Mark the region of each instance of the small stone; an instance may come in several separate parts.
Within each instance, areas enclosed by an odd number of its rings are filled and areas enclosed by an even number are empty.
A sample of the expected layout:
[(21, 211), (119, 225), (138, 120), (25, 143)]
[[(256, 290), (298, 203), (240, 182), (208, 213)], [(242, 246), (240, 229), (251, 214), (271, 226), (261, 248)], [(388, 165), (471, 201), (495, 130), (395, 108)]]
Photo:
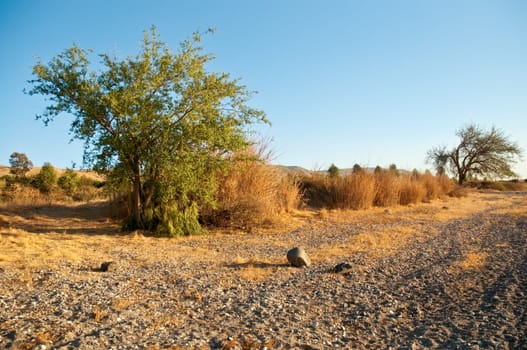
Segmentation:
[(340, 273), (342, 274), (350, 272), (350, 271), (352, 267), (349, 263), (343, 262), (345, 263), (339, 263), (339, 264), (335, 266), (334, 271), (336, 273)]
[(311, 264), (310, 258), (307, 255), (304, 249), (300, 247), (296, 247), (291, 249), (287, 252), (287, 259), (292, 266), (297, 267), (309, 267)]
[(105, 262), (101, 263), (99, 270), (99, 271), (104, 272), (109, 272), (114, 271), (116, 267), (115, 263), (110, 261), (111, 262)]

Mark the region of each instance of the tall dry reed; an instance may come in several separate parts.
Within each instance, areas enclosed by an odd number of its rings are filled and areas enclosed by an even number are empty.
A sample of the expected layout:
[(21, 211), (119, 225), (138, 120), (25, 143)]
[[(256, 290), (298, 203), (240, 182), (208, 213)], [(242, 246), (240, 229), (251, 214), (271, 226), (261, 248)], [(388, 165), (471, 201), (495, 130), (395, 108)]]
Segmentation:
[(302, 201), (302, 197), (297, 180), (293, 177), (285, 174), (276, 167), (267, 164), (257, 153), (255, 157), (241, 157), (233, 162), (231, 170), (224, 176), (219, 178), (219, 187), (217, 195), (217, 207), (203, 212), (204, 221), (217, 226), (251, 227), (272, 224), (280, 214), (290, 211), (299, 207)]
[(373, 205), (375, 196), (375, 179), (373, 175), (362, 172), (357, 172), (348, 175), (342, 178), (335, 179), (336, 185), (336, 189), (337, 207), (347, 209), (368, 209)]
[(399, 204), (400, 192), (401, 191), (400, 187), (399, 176), (395, 173), (391, 171), (384, 171), (375, 174), (375, 194), (374, 205), (380, 207), (387, 207), (394, 206)]
[(344, 176), (331, 177), (320, 173), (315, 173), (301, 177), (301, 185), (304, 191), (306, 203), (311, 206), (318, 208), (365, 209), (372, 206), (387, 207), (398, 205), (405, 205), (434, 200), (450, 191), (451, 181), (445, 176), (434, 176), (427, 172), (422, 175), (415, 171), (411, 174), (400, 174), (394, 171), (383, 170), (373, 173), (360, 171)]

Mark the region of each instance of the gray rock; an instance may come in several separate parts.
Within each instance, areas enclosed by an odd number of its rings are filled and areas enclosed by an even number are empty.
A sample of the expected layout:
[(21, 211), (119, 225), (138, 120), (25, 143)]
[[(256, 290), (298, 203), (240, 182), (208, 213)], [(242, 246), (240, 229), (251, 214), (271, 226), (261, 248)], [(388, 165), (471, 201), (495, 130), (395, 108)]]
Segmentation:
[(295, 267), (308, 267), (312, 264), (311, 263), (310, 259), (303, 248), (299, 247), (297, 247), (290, 249), (287, 253), (287, 258), (290, 264)]

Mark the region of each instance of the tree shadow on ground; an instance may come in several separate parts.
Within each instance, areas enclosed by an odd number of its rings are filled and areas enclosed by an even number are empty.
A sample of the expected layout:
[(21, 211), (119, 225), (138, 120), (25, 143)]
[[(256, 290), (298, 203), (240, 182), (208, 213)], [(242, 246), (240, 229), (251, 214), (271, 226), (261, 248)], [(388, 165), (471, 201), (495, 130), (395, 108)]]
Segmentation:
[(11, 205), (0, 207), (0, 228), (20, 229), (32, 233), (49, 233), (54, 232), (59, 233), (78, 234), (101, 235), (112, 235), (123, 234), (120, 224), (120, 220), (113, 216), (109, 202), (105, 201), (99, 201), (90, 203), (76, 204), (58, 204), (34, 205)]

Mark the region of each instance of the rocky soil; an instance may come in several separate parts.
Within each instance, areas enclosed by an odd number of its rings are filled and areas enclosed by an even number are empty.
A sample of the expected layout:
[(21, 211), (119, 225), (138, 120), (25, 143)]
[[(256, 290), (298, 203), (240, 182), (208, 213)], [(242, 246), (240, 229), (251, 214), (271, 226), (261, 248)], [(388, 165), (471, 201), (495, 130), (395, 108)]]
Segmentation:
[[(11, 349), (332, 349), (336, 348), (407, 349), (518, 349), (527, 347), (527, 193), (482, 193), (471, 199), (476, 208), (469, 213), (456, 215), (456, 199), (444, 204), (375, 212), (364, 216), (350, 215), (350, 219), (312, 218), (296, 229), (286, 233), (218, 234), (192, 239), (166, 240), (137, 236), (111, 239), (90, 248), (98, 252), (78, 259), (58, 261), (56, 266), (40, 266), (27, 269), (5, 265), (0, 271), (0, 349)], [(313, 261), (309, 267), (297, 268), (287, 266), (286, 251), (293, 246), (302, 246)], [(356, 239), (370, 233), (394, 242), (362, 241)], [(14, 229), (3, 228), (0, 244), (6, 243)], [(104, 256), (113, 263), (106, 272), (98, 269)], [(352, 266), (337, 274), (332, 269), (343, 261)]]

